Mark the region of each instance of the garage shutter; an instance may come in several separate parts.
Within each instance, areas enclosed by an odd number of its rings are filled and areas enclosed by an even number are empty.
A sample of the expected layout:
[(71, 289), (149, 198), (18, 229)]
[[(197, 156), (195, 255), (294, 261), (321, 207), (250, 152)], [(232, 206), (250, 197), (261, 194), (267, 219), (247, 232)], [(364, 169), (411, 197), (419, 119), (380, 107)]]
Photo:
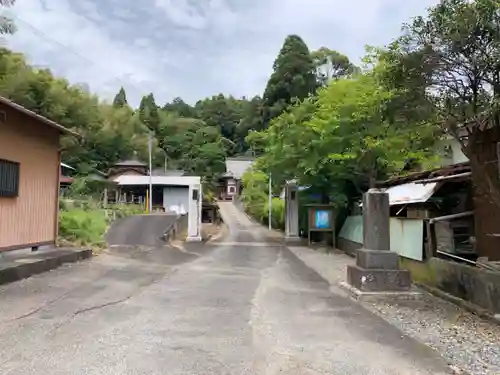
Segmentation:
[(185, 187), (168, 187), (163, 189), (163, 204), (166, 212), (175, 212), (182, 215), (187, 213), (189, 208), (189, 188)]

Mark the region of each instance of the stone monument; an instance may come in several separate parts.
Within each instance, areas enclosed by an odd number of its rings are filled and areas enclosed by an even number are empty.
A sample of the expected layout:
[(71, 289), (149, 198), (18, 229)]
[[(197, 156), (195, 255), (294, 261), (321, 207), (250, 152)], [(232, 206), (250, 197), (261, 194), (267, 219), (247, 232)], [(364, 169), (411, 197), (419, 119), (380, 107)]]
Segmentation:
[(399, 268), (398, 254), (390, 250), (390, 226), (389, 197), (387, 193), (378, 189), (370, 189), (363, 197), (363, 248), (357, 251), (356, 265), (347, 266), (347, 285), (358, 294), (365, 292), (408, 292), (411, 287), (411, 279), (410, 272)]
[(299, 230), (299, 218), (298, 189), (296, 182), (293, 180), (286, 183), (285, 188), (285, 241), (291, 243), (300, 241)]

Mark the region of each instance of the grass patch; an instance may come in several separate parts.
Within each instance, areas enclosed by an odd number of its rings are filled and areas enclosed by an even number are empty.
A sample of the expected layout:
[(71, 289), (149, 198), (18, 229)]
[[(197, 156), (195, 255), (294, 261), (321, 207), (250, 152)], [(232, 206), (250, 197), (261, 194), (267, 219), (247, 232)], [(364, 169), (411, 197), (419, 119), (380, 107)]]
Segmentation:
[(436, 271), (430, 262), (421, 262), (406, 258), (400, 257), (400, 267), (410, 271), (414, 281), (430, 286), (437, 286), (437, 276)]
[(59, 216), (59, 244), (65, 246), (81, 246), (90, 247), (96, 250), (105, 248), (106, 244), (104, 236), (110, 224), (115, 220), (132, 215), (144, 213), (144, 208), (139, 205), (114, 205), (104, 209), (92, 201), (76, 201), (66, 200), (61, 203), (61, 208)]
[(104, 235), (108, 227), (108, 219), (105, 210), (100, 209), (87, 210), (80, 208), (73, 208), (66, 211), (61, 211), (59, 218), (59, 236), (64, 242), (68, 242), (78, 246), (104, 246)]

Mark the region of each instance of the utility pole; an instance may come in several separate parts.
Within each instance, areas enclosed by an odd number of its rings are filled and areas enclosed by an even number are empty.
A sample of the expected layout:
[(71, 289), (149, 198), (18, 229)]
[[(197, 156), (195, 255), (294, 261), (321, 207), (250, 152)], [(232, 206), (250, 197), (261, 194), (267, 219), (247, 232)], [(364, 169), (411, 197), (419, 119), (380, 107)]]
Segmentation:
[(148, 206), (148, 210), (151, 214), (152, 210), (152, 146), (153, 136), (151, 131), (149, 134), (148, 142), (149, 160), (149, 193)]
[(269, 177), (268, 196), (268, 220), (268, 227), (270, 231), (272, 228), (272, 177), (271, 173), (269, 173)]

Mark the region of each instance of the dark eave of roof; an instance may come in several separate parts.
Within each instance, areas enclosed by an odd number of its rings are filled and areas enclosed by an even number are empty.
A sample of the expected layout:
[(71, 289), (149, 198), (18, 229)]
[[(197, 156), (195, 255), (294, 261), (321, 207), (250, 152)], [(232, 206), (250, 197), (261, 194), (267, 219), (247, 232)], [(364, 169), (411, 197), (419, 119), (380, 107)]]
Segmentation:
[(55, 122), (32, 111), (0, 95), (0, 103), (4, 104), (9, 107), (22, 113), (49, 126), (58, 130), (62, 133), (68, 134), (80, 137), (80, 134), (77, 133)]
[(126, 161), (121, 161), (115, 164), (114, 166), (127, 167), (147, 167), (147, 164), (141, 162), (137, 160), (124, 160)]
[(398, 185), (405, 183), (413, 182), (424, 179), (434, 178), (442, 176), (449, 176), (463, 173), (471, 171), (470, 162), (465, 162), (447, 166), (424, 171), (412, 173), (404, 176), (395, 177), (385, 181), (378, 182), (377, 186), (382, 188), (386, 188), (391, 186)]

